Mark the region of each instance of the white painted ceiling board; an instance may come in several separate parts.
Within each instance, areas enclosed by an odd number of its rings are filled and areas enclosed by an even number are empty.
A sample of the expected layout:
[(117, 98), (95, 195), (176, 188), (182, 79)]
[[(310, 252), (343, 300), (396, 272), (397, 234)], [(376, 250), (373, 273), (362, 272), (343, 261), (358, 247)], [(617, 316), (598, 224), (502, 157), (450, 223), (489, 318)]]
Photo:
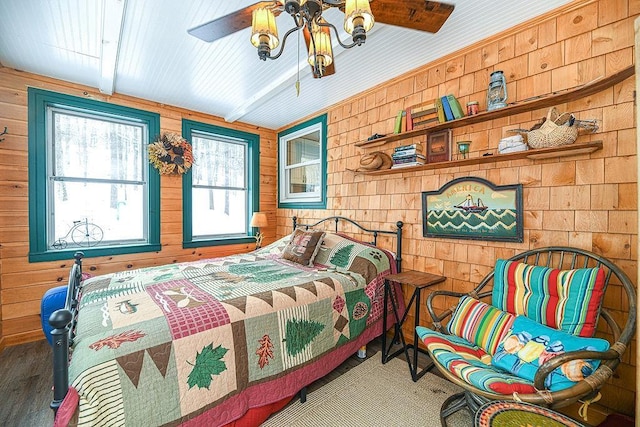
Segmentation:
[[(250, 29), (246, 29), (209, 44), (186, 33), (188, 29), (225, 15), (255, 2), (251, 0), (219, 1), (201, 0), (110, 0), (125, 2), (125, 12), (114, 82), (114, 92), (146, 99), (275, 129), (279, 129), (459, 49), (565, 4), (571, 0), (549, 0), (534, 2), (523, 0), (452, 0), (455, 10), (439, 32), (432, 34), (376, 23), (363, 46), (345, 50), (334, 43), (336, 75), (314, 80), (305, 61), (306, 51), (304, 40), (292, 34), (287, 41), (284, 53), (278, 60), (259, 61), (255, 48), (249, 43)], [(100, 66), (103, 2), (107, 0), (0, 0), (0, 16), (4, 17), (0, 31), (0, 65), (98, 88), (100, 82)], [(341, 41), (350, 41), (342, 29), (343, 14), (333, 7), (325, 12), (325, 18), (339, 28)], [(280, 38), (293, 24), (292, 19), (284, 12), (277, 19)], [(299, 68), (301, 92), (297, 98), (295, 86)]]

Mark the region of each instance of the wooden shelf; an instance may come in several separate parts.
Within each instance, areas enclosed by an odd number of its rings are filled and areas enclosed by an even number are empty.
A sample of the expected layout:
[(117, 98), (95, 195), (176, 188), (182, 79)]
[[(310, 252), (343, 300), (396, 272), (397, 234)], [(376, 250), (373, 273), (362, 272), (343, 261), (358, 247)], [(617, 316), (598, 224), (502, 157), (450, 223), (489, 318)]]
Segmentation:
[(463, 166), (484, 164), (489, 163), (523, 159), (525, 158), (535, 160), (589, 154), (603, 148), (603, 141), (594, 141), (592, 142), (571, 144), (555, 147), (523, 151), (513, 153), (501, 154), (435, 163), (408, 167), (370, 171), (353, 171), (359, 174), (370, 175), (382, 175), (412, 172)]
[(552, 106), (577, 99), (597, 93), (625, 80), (635, 74), (634, 65), (617, 73), (602, 79), (597, 80), (591, 83), (563, 91), (537, 97), (519, 102), (497, 110), (481, 112), (477, 114), (419, 129), (391, 135), (373, 140), (356, 142), (355, 146), (365, 148), (377, 147), (392, 142), (411, 138), (448, 128), (456, 128), (538, 109)]

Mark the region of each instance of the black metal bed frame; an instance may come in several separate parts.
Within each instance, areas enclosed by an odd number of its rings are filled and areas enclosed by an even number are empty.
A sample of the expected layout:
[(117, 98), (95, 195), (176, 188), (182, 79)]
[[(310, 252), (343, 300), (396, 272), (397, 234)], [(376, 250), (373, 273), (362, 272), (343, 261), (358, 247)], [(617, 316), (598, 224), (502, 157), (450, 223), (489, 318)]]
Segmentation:
[(51, 332), (53, 345), (53, 379), (54, 383), (53, 392), (54, 396), (50, 406), (56, 413), (67, 393), (69, 380), (68, 376), (69, 346), (73, 345), (73, 341), (75, 334), (75, 324), (77, 316), (78, 300), (82, 278), (82, 259), (84, 256), (84, 252), (76, 252), (74, 255), (75, 261), (71, 268), (67, 288), (67, 294), (64, 308), (54, 311), (49, 318), (50, 325), (54, 328)]
[[(75, 260), (70, 270), (65, 307), (52, 313), (49, 319), (49, 323), (54, 328), (51, 332), (53, 343), (53, 399), (50, 406), (56, 413), (67, 393), (69, 386), (68, 364), (69, 360), (69, 348), (73, 343), (75, 335), (75, 325), (77, 318), (78, 303), (82, 278), (82, 264), (83, 252), (76, 252), (74, 256)], [(367, 229), (349, 218), (337, 216), (327, 217), (313, 224), (301, 224), (297, 222), (297, 217), (293, 216), (293, 231), (298, 227), (310, 228), (332, 219), (335, 223), (335, 232), (338, 232), (338, 224), (341, 219), (354, 225), (362, 231), (373, 234), (373, 240), (370, 244), (377, 245), (377, 238), (379, 234), (388, 234), (396, 236), (396, 266), (399, 273), (401, 266), (401, 250), (403, 221), (396, 222), (397, 231), (377, 230)]]
[(292, 217), (294, 231), (297, 227), (303, 227), (307, 230), (325, 222), (333, 220), (334, 222), (334, 232), (339, 233), (338, 224), (341, 220), (350, 223), (365, 232), (372, 234), (373, 238), (372, 242), (368, 242), (377, 247), (377, 239), (379, 234), (387, 234), (396, 236), (396, 251), (395, 255), (397, 272), (401, 271), (402, 252), (401, 248), (402, 242), (402, 234), (404, 222), (400, 221), (396, 222), (397, 231), (377, 230), (368, 229), (362, 226), (355, 221), (345, 217), (339, 216), (331, 216), (320, 220), (312, 224), (302, 224), (297, 222), (297, 216)]

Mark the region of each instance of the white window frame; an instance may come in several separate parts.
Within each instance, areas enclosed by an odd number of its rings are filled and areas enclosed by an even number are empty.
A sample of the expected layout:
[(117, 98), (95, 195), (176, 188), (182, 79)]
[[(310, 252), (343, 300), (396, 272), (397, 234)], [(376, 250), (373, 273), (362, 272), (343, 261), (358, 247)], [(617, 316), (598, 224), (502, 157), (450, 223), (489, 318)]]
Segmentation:
[[(286, 131), (280, 134), (278, 143), (279, 153), (279, 197), (278, 201), (280, 207), (321, 208), (326, 208), (326, 114), (320, 117), (301, 124), (299, 129), (295, 129), (291, 131)], [(294, 140), (301, 139), (314, 132), (318, 132), (319, 137), (318, 154), (318, 159), (304, 162), (287, 165), (287, 158), (289, 143)], [(320, 177), (319, 187), (317, 191), (304, 193), (294, 193), (290, 192), (291, 176), (292, 169), (311, 165), (318, 165)]]

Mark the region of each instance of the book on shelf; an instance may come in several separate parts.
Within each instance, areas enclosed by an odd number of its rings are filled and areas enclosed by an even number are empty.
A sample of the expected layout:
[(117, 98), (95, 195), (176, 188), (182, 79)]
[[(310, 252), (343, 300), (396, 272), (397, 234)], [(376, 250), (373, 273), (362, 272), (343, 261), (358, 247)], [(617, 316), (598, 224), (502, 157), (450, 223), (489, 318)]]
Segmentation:
[(425, 120), (415, 121), (414, 120), (413, 125), (414, 129), (417, 129), (429, 126), (435, 124), (439, 123), (439, 120), (437, 116), (432, 117)]
[(443, 107), (443, 106), (442, 102), (440, 98), (437, 98), (435, 101), (437, 113), (438, 120), (441, 124), (447, 121)]
[(422, 118), (426, 116), (433, 116), (433, 115), (437, 116), (437, 111), (434, 103), (434, 107), (424, 110), (417, 112), (416, 112), (412, 110), (411, 112), (411, 116), (414, 121)]
[(394, 131), (395, 134), (397, 134), (401, 133), (402, 129), (402, 117), (405, 112), (404, 110), (399, 110), (401, 111), (398, 111), (395, 122)]
[(423, 145), (420, 143), (412, 143), (414, 144), (405, 145), (396, 147), (394, 150), (396, 152), (411, 149), (423, 150)]
[(413, 118), (411, 114), (411, 108), (407, 108), (406, 107), (404, 117), (405, 115), (406, 121), (405, 130), (408, 131), (414, 130), (413, 129)]
[(392, 154), (392, 158), (394, 159), (398, 159), (407, 157), (412, 156), (420, 156), (424, 158), (424, 157), (420, 152), (419, 150), (413, 149), (407, 149), (409, 150), (405, 150), (397, 151)]
[(411, 163), (420, 162), (425, 163), (426, 159), (415, 156), (411, 156), (403, 159), (395, 159), (393, 160), (393, 164), (400, 164)]
[(437, 117), (437, 109), (433, 108), (435, 109), (425, 111), (417, 114), (412, 114), (412, 118), (414, 122), (419, 121), (425, 120), (433, 117)]
[(393, 164), (391, 168), (392, 169), (403, 168), (407, 167), (424, 165), (425, 163), (422, 161), (414, 161), (416, 162), (412, 162)]
[(450, 94), (446, 96), (448, 103), (452, 111), (455, 120), (464, 117), (464, 112), (459, 102), (455, 96), (451, 94)]
[(418, 114), (424, 112), (424, 111), (435, 110), (435, 102), (433, 100), (420, 104), (414, 105), (416, 106), (411, 107), (411, 110), (412, 114)]
[(443, 96), (442, 98), (441, 96), (441, 101), (446, 120), (447, 121), (449, 121), (454, 120), (454, 116), (451, 107), (447, 98), (447, 96)]

